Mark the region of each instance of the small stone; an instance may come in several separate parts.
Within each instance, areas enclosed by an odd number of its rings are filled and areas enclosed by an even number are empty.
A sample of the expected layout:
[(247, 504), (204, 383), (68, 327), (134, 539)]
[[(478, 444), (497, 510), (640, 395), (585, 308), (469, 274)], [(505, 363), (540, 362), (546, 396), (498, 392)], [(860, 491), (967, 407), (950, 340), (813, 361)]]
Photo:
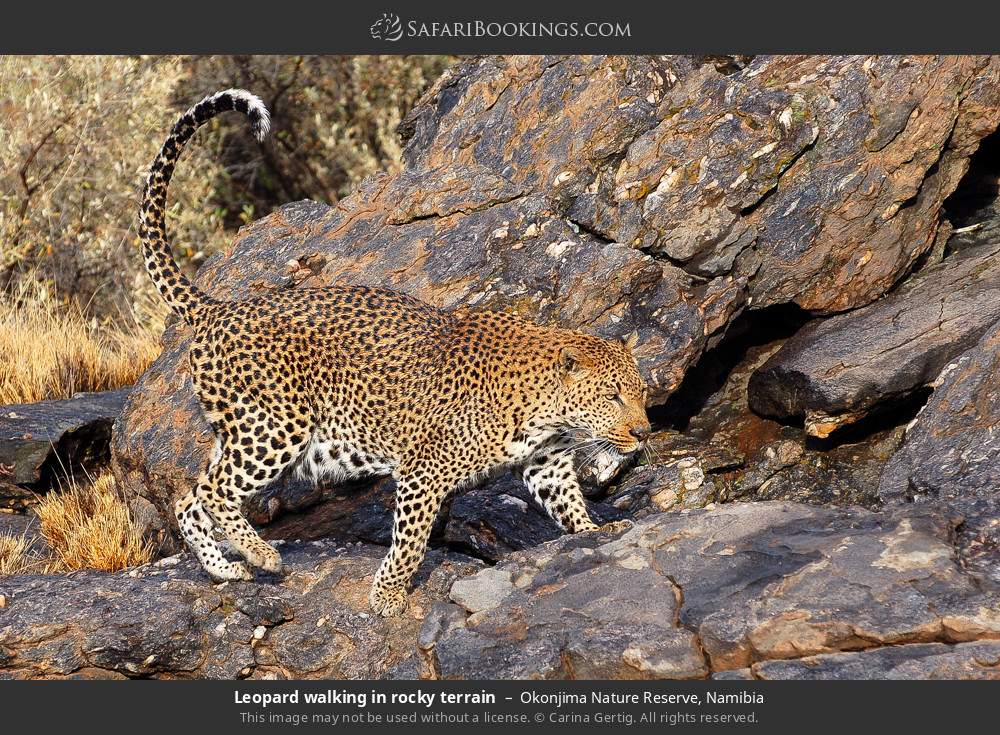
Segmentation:
[(456, 581), (452, 586), (450, 593), (451, 600), (465, 608), (470, 614), (492, 609), (501, 603), (512, 591), (514, 587), (509, 573), (495, 568), (487, 568), (472, 577)]

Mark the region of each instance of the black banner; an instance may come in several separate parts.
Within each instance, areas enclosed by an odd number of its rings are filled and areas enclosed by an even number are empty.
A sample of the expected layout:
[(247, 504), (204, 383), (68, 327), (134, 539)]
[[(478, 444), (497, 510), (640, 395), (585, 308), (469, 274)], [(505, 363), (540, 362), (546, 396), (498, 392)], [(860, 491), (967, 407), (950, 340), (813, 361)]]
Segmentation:
[(468, 733), (470, 727), (492, 731), (598, 732), (733, 731), (748, 729), (770, 733), (812, 731), (869, 731), (880, 726), (914, 734), (994, 721), (995, 682), (771, 682), (749, 681), (652, 682), (456, 682), (422, 681), (390, 682), (183, 681), (131, 683), (77, 681), (38, 683), (8, 682), (0, 686), (5, 726), (15, 733), (20, 725), (41, 732), (98, 729), (103, 733), (207, 732), (216, 733), (282, 732), (317, 733), (347, 726), (353, 732), (399, 732), (399, 728), (432, 728), (437, 733)]
[(416, 3), (397, 0), (359, 4), (290, 0), (278, 3), (249, 0), (245, 2), (209, 3), (176, 2), (146, 4), (129, 2), (75, 3), (57, 7), (26, 3), (7, 4), (0, 30), (0, 53), (279, 53), (380, 54), (425, 53), (468, 54), (491, 53), (844, 53), (995, 52), (1000, 46), (995, 30), (998, 8), (994, 4), (962, 1), (921, 8), (913, 3), (840, 1), (835, 3), (765, 2), (678, 3), (532, 2), (518, 0), (495, 4), (434, 0)]

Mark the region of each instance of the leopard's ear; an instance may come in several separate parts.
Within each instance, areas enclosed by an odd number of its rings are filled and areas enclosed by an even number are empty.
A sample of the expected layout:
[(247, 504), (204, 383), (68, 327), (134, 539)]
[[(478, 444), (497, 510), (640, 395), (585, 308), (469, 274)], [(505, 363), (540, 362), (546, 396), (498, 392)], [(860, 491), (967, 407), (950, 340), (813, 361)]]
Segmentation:
[(638, 330), (635, 330), (625, 338), (623, 342), (627, 349), (631, 352), (638, 346), (639, 342), (639, 334)]
[(559, 364), (560, 370), (564, 377), (574, 378), (582, 375), (585, 371), (584, 361), (585, 357), (582, 351), (578, 348), (573, 346), (568, 345), (561, 348), (559, 354)]

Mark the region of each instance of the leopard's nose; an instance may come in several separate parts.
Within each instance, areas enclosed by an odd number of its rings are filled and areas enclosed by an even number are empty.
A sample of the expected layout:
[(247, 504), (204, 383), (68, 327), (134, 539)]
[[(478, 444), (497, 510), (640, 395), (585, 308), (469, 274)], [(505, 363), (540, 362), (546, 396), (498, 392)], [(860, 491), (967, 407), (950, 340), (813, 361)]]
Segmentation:
[(645, 439), (651, 432), (651, 426), (647, 423), (630, 429), (630, 433), (636, 440), (641, 441)]

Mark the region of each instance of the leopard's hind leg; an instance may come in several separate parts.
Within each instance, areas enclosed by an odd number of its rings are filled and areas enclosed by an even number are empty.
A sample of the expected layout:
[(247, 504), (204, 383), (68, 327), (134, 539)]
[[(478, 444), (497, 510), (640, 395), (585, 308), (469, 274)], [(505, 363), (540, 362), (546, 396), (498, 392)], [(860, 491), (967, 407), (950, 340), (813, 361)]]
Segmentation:
[[(196, 495), (196, 488), (208, 483), (208, 478), (221, 456), (219, 439), (216, 440), (212, 455), (206, 468), (202, 473), (195, 487), (178, 499), (174, 506), (178, 527), (185, 542), (211, 577), (220, 581), (252, 578), (252, 572), (248, 566), (241, 562), (231, 562), (226, 559), (218, 542), (213, 534), (214, 523), (210, 515)], [(219, 432), (221, 427), (216, 426), (215, 431)]]
[[(221, 547), (213, 535), (213, 520), (196, 496), (193, 489), (177, 500), (174, 507), (179, 529), (187, 545), (195, 555), (202, 566), (213, 579), (224, 581), (253, 578), (252, 571), (245, 563), (228, 561), (223, 555)], [(199, 486), (207, 481), (207, 470), (199, 482)]]
[(251, 565), (272, 572), (281, 571), (281, 558), (279, 552), (262, 539), (242, 514), (241, 508), (246, 499), (264, 488), (278, 477), (284, 469), (293, 463), (307, 444), (308, 431), (293, 420), (286, 423), (276, 421), (261, 411), (245, 414), (240, 421), (231, 423), (227, 430), (220, 432), (219, 460), (208, 473), (206, 481), (199, 484), (195, 493), (196, 499), (207, 511), (225, 536)]

